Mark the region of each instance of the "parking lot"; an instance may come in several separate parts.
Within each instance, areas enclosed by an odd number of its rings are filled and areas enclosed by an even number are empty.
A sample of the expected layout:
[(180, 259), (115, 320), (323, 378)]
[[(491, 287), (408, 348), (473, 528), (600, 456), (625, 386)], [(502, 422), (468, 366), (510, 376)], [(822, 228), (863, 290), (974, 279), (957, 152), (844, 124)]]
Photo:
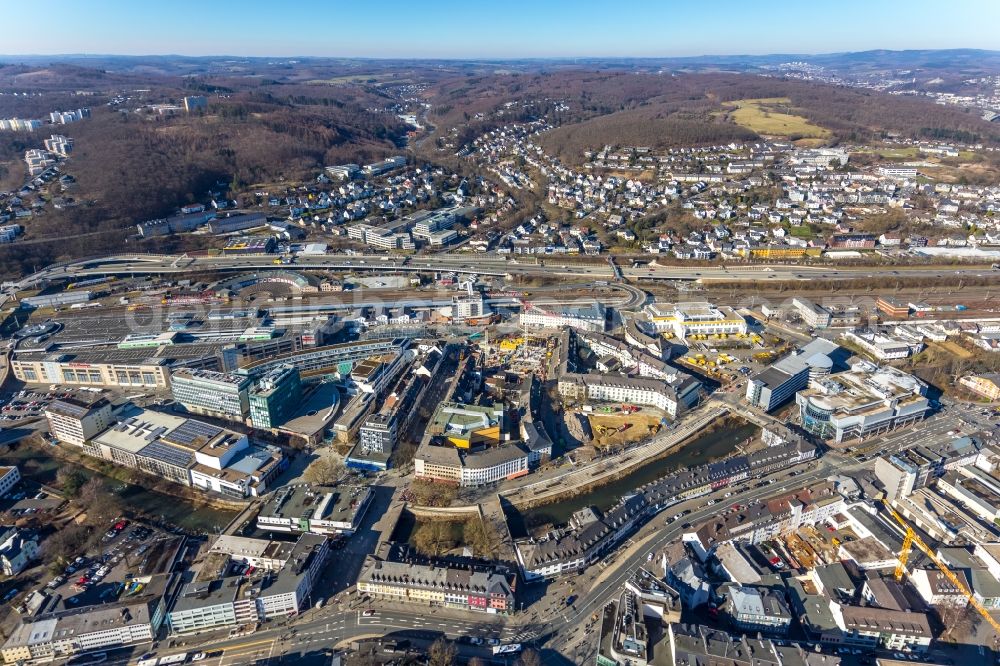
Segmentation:
[(53, 515), (63, 506), (64, 500), (60, 497), (52, 495), (43, 490), (38, 489), (35, 485), (22, 480), (6, 494), (0, 498), (0, 522), (7, 524), (13, 523), (19, 518), (35, 515), (39, 517)]
[(85, 389), (78, 389), (55, 386), (46, 391), (40, 388), (22, 390), (9, 397), (0, 397), (0, 423), (4, 423), (3, 427), (22, 421), (43, 416), (44, 410), (53, 400), (69, 398)]
[(43, 589), (53, 609), (70, 609), (112, 602), (122, 597), (141, 593), (144, 585), (137, 578), (163, 572), (176, 552), (178, 537), (160, 532), (154, 528), (122, 519), (115, 521), (103, 535), (95, 551), (75, 558), (67, 564), (61, 573), (46, 582)]

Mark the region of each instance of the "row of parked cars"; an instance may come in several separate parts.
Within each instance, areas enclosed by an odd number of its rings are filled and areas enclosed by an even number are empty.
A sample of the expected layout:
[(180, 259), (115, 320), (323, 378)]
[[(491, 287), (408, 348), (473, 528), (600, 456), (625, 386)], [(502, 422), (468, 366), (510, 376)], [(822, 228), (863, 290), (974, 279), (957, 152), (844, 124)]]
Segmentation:
[(49, 392), (44, 393), (22, 390), (13, 396), (9, 404), (5, 404), (0, 410), (0, 421), (16, 421), (21, 419), (40, 416), (45, 408), (51, 400), (70, 397), (70, 393)]

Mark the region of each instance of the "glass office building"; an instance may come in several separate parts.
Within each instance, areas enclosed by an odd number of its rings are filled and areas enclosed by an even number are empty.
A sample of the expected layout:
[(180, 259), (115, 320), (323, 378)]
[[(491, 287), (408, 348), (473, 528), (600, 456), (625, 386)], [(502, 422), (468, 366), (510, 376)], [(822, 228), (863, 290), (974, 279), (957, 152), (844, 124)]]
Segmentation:
[(171, 389), (174, 400), (186, 410), (193, 413), (244, 422), (249, 413), (249, 401), (248, 394), (253, 382), (252, 377), (206, 370), (181, 368), (173, 372), (171, 378)]
[(289, 419), (301, 404), (301, 382), (298, 369), (290, 365), (281, 365), (270, 370), (258, 379), (256, 386), (249, 393), (249, 406), (252, 425), (257, 428), (276, 428)]

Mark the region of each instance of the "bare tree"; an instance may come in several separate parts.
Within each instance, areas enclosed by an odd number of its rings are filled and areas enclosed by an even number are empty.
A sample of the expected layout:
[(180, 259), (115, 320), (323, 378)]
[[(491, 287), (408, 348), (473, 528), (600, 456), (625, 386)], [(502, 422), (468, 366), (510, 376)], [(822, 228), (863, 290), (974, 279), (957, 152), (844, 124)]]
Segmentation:
[(516, 663), (519, 666), (542, 666), (542, 661), (539, 653), (532, 649), (528, 649), (523, 651)]
[(439, 638), (431, 645), (428, 655), (428, 662), (429, 666), (453, 666), (456, 662), (458, 652), (455, 644), (443, 638)]
[(333, 451), (329, 449), (325, 449), (313, 460), (303, 474), (303, 478), (310, 483), (321, 485), (333, 485), (339, 481), (344, 475), (344, 466), (342, 458)]
[(87, 515), (88, 522), (93, 525), (101, 525), (108, 522), (121, 515), (122, 507), (119, 498), (110, 492), (100, 478), (92, 476), (79, 490), (79, 501)]

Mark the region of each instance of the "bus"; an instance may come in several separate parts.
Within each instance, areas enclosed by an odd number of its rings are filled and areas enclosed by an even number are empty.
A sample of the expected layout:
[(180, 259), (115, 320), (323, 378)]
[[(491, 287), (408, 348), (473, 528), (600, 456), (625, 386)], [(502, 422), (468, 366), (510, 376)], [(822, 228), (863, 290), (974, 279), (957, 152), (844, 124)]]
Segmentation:
[(517, 654), (521, 651), (522, 647), (518, 642), (513, 644), (499, 645), (492, 648), (493, 655), (500, 655)]

